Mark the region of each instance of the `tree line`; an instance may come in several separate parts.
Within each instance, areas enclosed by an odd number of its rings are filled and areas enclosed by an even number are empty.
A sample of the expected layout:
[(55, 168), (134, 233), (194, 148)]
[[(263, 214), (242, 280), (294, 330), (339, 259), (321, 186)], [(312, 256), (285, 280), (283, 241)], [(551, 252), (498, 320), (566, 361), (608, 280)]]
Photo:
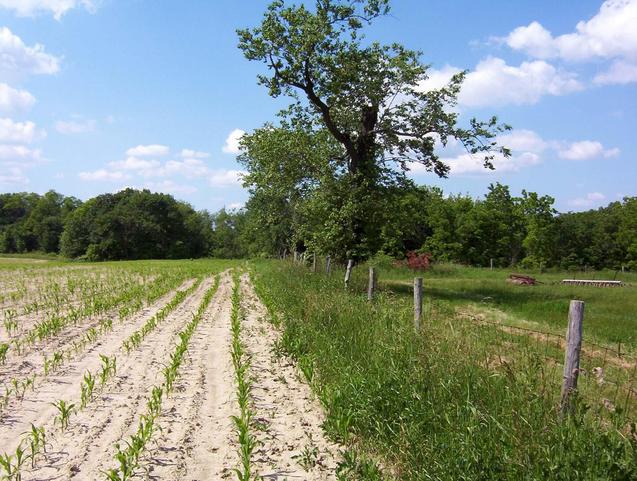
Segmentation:
[(0, 253), (20, 253), (36, 251), (59, 254), (70, 259), (99, 260), (185, 258), (209, 256), (214, 242), (214, 216), (205, 211), (198, 212), (186, 203), (178, 201), (168, 194), (153, 193), (147, 190), (126, 189), (117, 193), (100, 195), (85, 202), (50, 191), (43, 195), (32, 193), (18, 193), (0, 194)]
[[(434, 261), (451, 262), (486, 267), (493, 261), (495, 266), (504, 267), (579, 269), (625, 268), (637, 270), (637, 197), (628, 197), (601, 208), (580, 212), (558, 213), (554, 208), (554, 198), (523, 190), (520, 196), (512, 195), (508, 186), (497, 183), (490, 185), (484, 197), (476, 199), (466, 195), (445, 195), (440, 188), (412, 185), (380, 201), (376, 214), (380, 233), (369, 256), (384, 255), (403, 260), (407, 252), (430, 253)], [(313, 218), (303, 215), (310, 208), (315, 199), (295, 199), (294, 206), (280, 197), (277, 202), (260, 202), (260, 198), (253, 196), (241, 212), (219, 212), (216, 235), (224, 247), (219, 250), (226, 255), (277, 257), (305, 251), (345, 259), (346, 252), (337, 250), (339, 242), (335, 242), (333, 249), (318, 248), (316, 239), (327, 235), (328, 226), (321, 217)]]
[[(191, 206), (168, 195), (141, 190), (127, 189), (115, 194), (100, 195), (85, 202), (50, 191), (43, 195), (32, 193), (0, 194), (0, 253), (48, 252), (75, 259), (96, 260), (215, 257), (228, 258), (255, 257), (281, 257), (294, 251), (308, 251), (344, 259), (347, 253), (337, 249), (342, 243), (334, 238), (334, 245), (322, 249), (316, 239), (330, 239), (329, 224), (310, 215), (316, 199), (299, 195), (265, 199), (260, 195), (252, 195), (243, 209), (232, 211), (222, 209), (215, 213), (194, 210)], [(475, 199), (467, 195), (445, 195), (440, 188), (421, 186), (410, 182), (377, 204), (376, 218), (380, 233), (369, 256), (384, 255), (401, 260), (409, 252), (430, 253), (434, 261), (456, 262), (476, 266), (488, 266), (492, 260), (497, 267), (517, 266), (530, 268), (551, 267), (566, 269), (637, 268), (637, 197), (628, 197), (601, 208), (580, 212), (557, 213), (551, 196), (524, 191), (518, 196), (512, 195), (508, 186), (497, 183), (490, 185), (484, 198)]]

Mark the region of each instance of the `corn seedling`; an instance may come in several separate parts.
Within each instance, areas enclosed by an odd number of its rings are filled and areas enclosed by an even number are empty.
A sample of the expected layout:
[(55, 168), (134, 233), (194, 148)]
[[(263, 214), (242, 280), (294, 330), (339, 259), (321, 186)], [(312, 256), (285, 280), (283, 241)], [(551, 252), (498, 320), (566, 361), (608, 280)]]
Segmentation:
[(31, 424), (31, 429), (28, 433), (27, 439), (29, 443), (31, 464), (32, 468), (34, 468), (36, 463), (36, 457), (42, 452), (46, 453), (46, 435), (44, 427), (37, 428), (34, 424)]
[(63, 400), (60, 400), (52, 404), (58, 409), (58, 415), (55, 417), (54, 424), (60, 423), (61, 428), (63, 432), (67, 429), (69, 420), (75, 406), (75, 404), (67, 402)]

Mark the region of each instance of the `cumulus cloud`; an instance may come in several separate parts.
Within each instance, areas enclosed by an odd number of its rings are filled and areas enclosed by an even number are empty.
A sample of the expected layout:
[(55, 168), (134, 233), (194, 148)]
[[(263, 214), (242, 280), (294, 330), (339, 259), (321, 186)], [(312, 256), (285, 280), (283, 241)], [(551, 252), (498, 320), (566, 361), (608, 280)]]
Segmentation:
[(20, 37), (12, 33), (10, 29), (6, 27), (0, 27), (0, 73), (5, 78), (19, 78), (27, 75), (48, 74), (56, 74), (59, 70), (60, 59), (45, 52), (44, 47), (39, 44), (30, 47), (25, 44)]
[(44, 160), (40, 149), (32, 149), (22, 145), (12, 145), (0, 144), (0, 161), (7, 165), (27, 165), (40, 162), (40, 161)]
[(36, 124), (30, 121), (22, 122), (16, 122), (9, 118), (0, 118), (0, 142), (11, 143), (26, 144), (43, 139), (46, 135), (45, 131), (36, 127)]
[[(617, 155), (621, 152), (616, 148), (605, 148), (601, 142), (587, 140), (572, 142), (561, 140), (546, 140), (534, 131), (525, 129), (517, 129), (498, 136), (497, 143), (510, 149), (512, 154), (508, 159), (499, 154), (495, 155), (492, 164), (496, 170), (491, 170), (484, 167), (483, 156), (469, 154), (458, 141), (450, 140), (446, 147), (436, 142), (436, 151), (442, 161), (450, 166), (450, 175), (490, 175), (514, 172), (540, 164), (547, 158), (561, 158), (571, 160), (586, 160), (596, 158), (609, 158)], [(413, 173), (420, 174), (427, 172), (423, 165), (416, 163), (412, 163), (408, 166)]]
[(183, 158), (187, 158), (202, 159), (210, 157), (210, 153), (197, 151), (190, 149), (182, 149), (180, 156)]
[(79, 134), (84, 133), (91, 132), (95, 131), (96, 125), (97, 124), (95, 120), (88, 120), (78, 121), (70, 120), (68, 121), (58, 121), (55, 123), (55, 127), (58, 132), (65, 135)]
[(610, 58), (621, 57), (637, 59), (637, 0), (606, 0), (601, 6), (599, 12), (589, 20), (578, 22), (573, 32), (557, 36), (553, 36), (550, 32), (537, 22), (514, 29), (503, 41), (512, 48), (526, 53), (537, 58), (560, 58), (571, 61), (583, 61), (595, 58)]
[(624, 84), (629, 84), (627, 83), (637, 82), (637, 62), (632, 63), (622, 60), (618, 60), (613, 62), (607, 70), (596, 75), (593, 80), (597, 85)]
[(110, 161), (109, 166), (113, 169), (118, 170), (135, 171), (143, 175), (147, 175), (145, 173), (154, 171), (160, 166), (160, 162), (156, 160), (152, 160), (137, 158), (139, 157), (130, 156), (124, 160), (111, 162)]
[(563, 159), (570, 160), (587, 160), (595, 158), (607, 158), (617, 156), (621, 151), (617, 148), (605, 149), (601, 142), (595, 141), (585, 140), (583, 141), (577, 141), (558, 148), (558, 156)]
[[(535, 104), (545, 95), (559, 96), (581, 90), (583, 86), (573, 73), (561, 70), (542, 60), (524, 62), (518, 66), (508, 65), (502, 58), (490, 57), (478, 63), (475, 70), (468, 72), (458, 97), (459, 105), (469, 107), (500, 106), (510, 104), (516, 105)], [(424, 91), (445, 85), (459, 69), (448, 65), (439, 70), (430, 69), (430, 79), (420, 84)]]
[(505, 43), (514, 50), (522, 51), (533, 57), (541, 59), (560, 59), (573, 62), (581, 62), (599, 59), (613, 60), (610, 66), (592, 80), (597, 84), (625, 84), (637, 81), (637, 8), (637, 0), (606, 0), (601, 6), (599, 12), (589, 20), (578, 22), (573, 32), (555, 36), (543, 26), (535, 21), (526, 26), (517, 27), (507, 36), (496, 40)]
[(148, 182), (144, 184), (144, 187), (152, 191), (157, 192), (173, 194), (191, 194), (197, 192), (198, 189), (195, 187), (190, 185), (178, 184), (170, 180), (166, 180), (159, 182)]
[(15, 167), (11, 167), (3, 168), (0, 172), (0, 185), (7, 185), (11, 186), (18, 185), (25, 185), (29, 183), (28, 179), (25, 175), (22, 169), (14, 166)]
[(4, 83), (0, 83), (0, 112), (7, 113), (11, 113), (19, 111), (24, 111), (30, 109), (36, 101), (35, 97), (27, 91), (15, 89)]
[(574, 198), (568, 201), (568, 205), (577, 208), (588, 208), (594, 205), (598, 205), (602, 203), (606, 199), (605, 195), (599, 192), (593, 192), (587, 194), (583, 197)]
[(131, 156), (141, 157), (164, 156), (169, 154), (170, 150), (167, 146), (155, 144), (150, 145), (139, 145), (135, 147), (130, 148), (126, 151), (126, 155)]
[(224, 153), (236, 154), (240, 154), (240, 139), (246, 132), (240, 129), (235, 129), (231, 131), (226, 139), (225, 144), (222, 149)]
[(104, 169), (99, 169), (99, 170), (87, 172), (80, 172), (78, 175), (81, 180), (88, 181), (122, 181), (127, 180), (131, 177), (123, 172), (117, 171), (112, 171)]
[(53, 15), (56, 20), (60, 20), (63, 15), (72, 9), (82, 7), (90, 12), (94, 12), (97, 5), (96, 1), (88, 0), (0, 0), (0, 8), (11, 10), (18, 16), (33, 16), (40, 13), (49, 13)]
[(243, 175), (247, 172), (239, 170), (229, 170), (221, 169), (210, 173), (208, 180), (210, 185), (218, 187), (223, 186), (241, 185)]

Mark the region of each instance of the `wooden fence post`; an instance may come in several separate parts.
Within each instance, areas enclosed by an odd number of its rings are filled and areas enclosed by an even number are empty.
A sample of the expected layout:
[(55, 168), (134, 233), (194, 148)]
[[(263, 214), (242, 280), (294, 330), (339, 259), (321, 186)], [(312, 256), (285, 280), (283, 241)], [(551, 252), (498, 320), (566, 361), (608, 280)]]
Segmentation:
[(294, 253), (294, 257), (293, 259), (296, 264), (298, 261), (298, 253), (295, 249)]
[(317, 270), (317, 261), (316, 252), (314, 252), (313, 255), (313, 261), (312, 268), (313, 272), (316, 272)]
[(493, 258), (491, 258), (490, 261), (490, 270), (493, 270)]
[(376, 275), (375, 268), (373, 267), (369, 267), (368, 293), (367, 293), (369, 301), (373, 300), (375, 288), (376, 288)]
[(423, 277), (415, 277), (414, 280), (414, 327), (416, 332), (420, 332), (421, 327), (422, 313), (422, 305), (423, 283)]
[(350, 259), (348, 262), (346, 270), (344, 282), (346, 289), (349, 285), (350, 279), (354, 261)]
[(561, 398), (561, 413), (564, 414), (571, 408), (571, 395), (576, 391), (579, 371), (581, 346), (582, 340), (582, 328), (584, 312), (584, 301), (572, 300), (570, 302), (568, 318), (568, 326), (566, 338), (566, 347)]
[(326, 274), (329, 276), (331, 272), (331, 257), (332, 256), (328, 255), (326, 257), (326, 264), (325, 266)]

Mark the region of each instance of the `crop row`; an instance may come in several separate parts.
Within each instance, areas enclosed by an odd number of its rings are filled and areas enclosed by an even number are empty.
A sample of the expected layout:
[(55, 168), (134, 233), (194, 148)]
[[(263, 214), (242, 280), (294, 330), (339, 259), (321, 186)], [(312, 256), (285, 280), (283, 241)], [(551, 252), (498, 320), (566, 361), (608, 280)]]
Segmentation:
[(198, 309), (184, 330), (178, 334), (180, 340), (170, 357), (170, 361), (162, 371), (164, 379), (161, 385), (152, 387), (150, 396), (147, 401), (147, 411), (140, 418), (136, 432), (129, 437), (125, 444), (119, 443), (115, 445), (116, 452), (114, 456), (117, 466), (103, 473), (107, 481), (125, 481), (131, 479), (140, 466), (140, 459), (153, 435), (157, 430), (157, 421), (162, 411), (163, 398), (171, 393), (190, 340), (218, 287), (218, 278), (215, 278), (215, 283), (206, 293)]

